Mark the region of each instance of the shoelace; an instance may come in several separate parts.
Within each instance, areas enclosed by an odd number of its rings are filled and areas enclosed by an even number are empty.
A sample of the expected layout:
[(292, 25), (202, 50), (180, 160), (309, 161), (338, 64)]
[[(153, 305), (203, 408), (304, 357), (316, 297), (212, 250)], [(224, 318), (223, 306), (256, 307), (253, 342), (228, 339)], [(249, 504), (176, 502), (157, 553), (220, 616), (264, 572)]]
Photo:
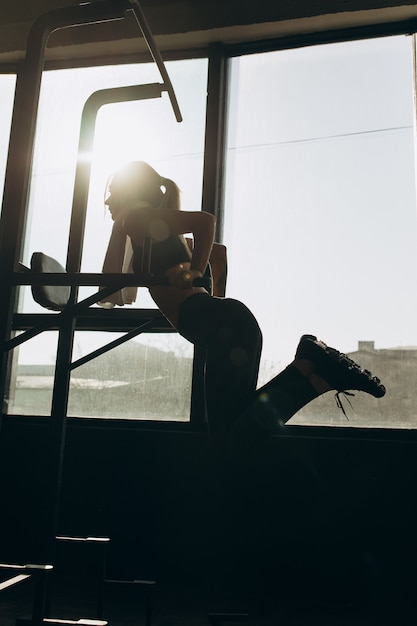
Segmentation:
[(342, 411), (347, 421), (350, 421), (345, 409), (341, 400), (341, 393), (345, 398), (346, 400), (349, 404), (353, 411), (353, 407), (352, 404), (349, 399), (348, 396), (352, 396), (356, 395), (347, 391), (337, 391), (335, 395), (335, 399), (337, 407)]

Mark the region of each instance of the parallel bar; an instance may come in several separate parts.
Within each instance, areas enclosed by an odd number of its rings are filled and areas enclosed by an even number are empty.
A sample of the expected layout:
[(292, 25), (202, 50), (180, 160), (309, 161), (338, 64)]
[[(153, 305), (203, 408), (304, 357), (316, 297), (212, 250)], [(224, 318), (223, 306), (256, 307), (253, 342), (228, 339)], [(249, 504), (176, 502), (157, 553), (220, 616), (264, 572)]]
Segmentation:
[[(97, 331), (124, 332), (135, 329), (140, 323), (152, 319), (154, 323), (152, 331), (161, 332), (177, 332), (163, 315), (162, 315), (158, 309), (129, 309), (125, 310), (121, 308), (107, 309), (95, 309), (88, 309), (79, 315), (77, 315), (76, 324), (76, 330), (83, 331)], [(45, 329), (58, 330), (60, 318), (57, 313), (16, 313), (13, 319), (12, 327), (13, 331), (25, 331), (41, 324), (45, 324)]]
[[(61, 273), (15, 272), (12, 277), (12, 283), (16, 285), (28, 285), (37, 284), (42, 285), (73, 286), (103, 286), (111, 288), (114, 286), (117, 289), (127, 286), (149, 287), (158, 285), (161, 286), (168, 286), (169, 282), (168, 278), (164, 276), (153, 276), (146, 273), (125, 274), (119, 273), (81, 273), (75, 272)], [(210, 287), (210, 280), (206, 277), (194, 279), (193, 287)]]
[(168, 282), (162, 277), (155, 277), (148, 274), (97, 273), (80, 273), (76, 272), (60, 273), (36, 273), (38, 272), (22, 273), (18, 272), (13, 274), (12, 280), (15, 285), (30, 285), (34, 284), (47, 285), (72, 286), (115, 286), (119, 288), (129, 285), (146, 287), (158, 284), (165, 284)]
[(71, 272), (79, 272), (81, 265), (82, 253), (88, 196), (92, 163), (90, 159), (84, 159), (85, 155), (89, 155), (93, 149), (97, 116), (100, 109), (104, 105), (124, 102), (139, 101), (147, 99), (161, 98), (162, 85), (158, 83), (138, 85), (103, 89), (97, 91), (90, 95), (85, 104), (82, 112), (78, 150), (78, 158), (75, 177), (72, 210), (67, 254), (66, 269)]

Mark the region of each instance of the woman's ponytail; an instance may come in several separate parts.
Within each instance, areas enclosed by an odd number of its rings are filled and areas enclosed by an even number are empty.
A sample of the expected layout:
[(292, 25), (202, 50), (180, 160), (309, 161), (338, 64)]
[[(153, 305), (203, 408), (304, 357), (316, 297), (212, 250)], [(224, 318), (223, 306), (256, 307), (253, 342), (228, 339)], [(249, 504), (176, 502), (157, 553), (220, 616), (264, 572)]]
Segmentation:
[(108, 185), (107, 195), (114, 196), (120, 198), (124, 201), (142, 201), (147, 203), (154, 207), (174, 209), (180, 209), (180, 192), (178, 187), (173, 180), (160, 176), (158, 172), (147, 163), (143, 161), (133, 161), (124, 166), (112, 176)]
[(165, 192), (162, 199), (160, 207), (163, 208), (167, 208), (179, 210), (180, 208), (180, 191), (178, 187), (174, 181), (168, 178), (161, 177), (161, 186), (165, 188)]

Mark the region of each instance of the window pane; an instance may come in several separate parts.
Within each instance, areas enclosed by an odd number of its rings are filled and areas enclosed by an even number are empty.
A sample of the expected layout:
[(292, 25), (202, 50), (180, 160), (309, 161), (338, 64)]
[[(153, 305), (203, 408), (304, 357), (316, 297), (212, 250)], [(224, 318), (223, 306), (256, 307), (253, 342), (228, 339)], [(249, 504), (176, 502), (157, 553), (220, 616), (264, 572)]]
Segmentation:
[(352, 400), (353, 410), (345, 403), (350, 422), (336, 406), (332, 393), (312, 403), (290, 423), (401, 427), (417, 426), (412, 399), (417, 355), (416, 229), (412, 37), (396, 37), (336, 44), (236, 58), (232, 61), (227, 154), (224, 239), (229, 251), (228, 295), (242, 299), (254, 311), (264, 332), (264, 349), (260, 384), (291, 362), (300, 336), (309, 332), (352, 356), (382, 379), (388, 389), (386, 397), (379, 401), (360, 393)]
[[(114, 169), (132, 159), (147, 160), (166, 177), (174, 179), (180, 186), (184, 210), (200, 209), (201, 202), (207, 83), (207, 58), (166, 63), (184, 119), (183, 123), (177, 123), (167, 93), (156, 99), (102, 106), (97, 117), (92, 154), (82, 156), (91, 159), (92, 166), (83, 249), (82, 272), (100, 272), (113, 222), (104, 207), (104, 190), (109, 176)], [(55, 258), (65, 266), (72, 205), (82, 111), (86, 101), (92, 93), (105, 88), (162, 82), (155, 63), (50, 71), (43, 73), (36, 133), (35, 150), (29, 200), (29, 214), (23, 260), (27, 265), (33, 252), (41, 251)], [(189, 420), (192, 347), (174, 335), (162, 334), (157, 347), (160, 376), (157, 380), (149, 377), (149, 372), (155, 374), (154, 336), (146, 339), (147, 358), (143, 359), (138, 342), (134, 341), (76, 370), (72, 375), (68, 414), (87, 416), (137, 417), (151, 419)], [(17, 365), (25, 368), (25, 375), (36, 374), (42, 353), (36, 343), (30, 341), (16, 352), (11, 369), (16, 372)], [(28, 404), (28, 408), (22, 408), (23, 402), (13, 400), (10, 405), (14, 413), (49, 415), (54, 360), (47, 373), (51, 380), (37, 382), (48, 383), (48, 402)], [(116, 378), (124, 383), (120, 390), (111, 385), (111, 393), (107, 394), (107, 387), (113, 379), (109, 369), (116, 359), (128, 349), (130, 345), (128, 364), (131, 369)], [(29, 289), (20, 288), (19, 312), (42, 312), (41, 307), (34, 302)], [(85, 354), (99, 339), (99, 333), (78, 333), (78, 348)], [(136, 305), (141, 308), (155, 308), (145, 289), (141, 289)], [(132, 403), (120, 402), (120, 392), (125, 393), (127, 384), (132, 395)], [(144, 395), (145, 389), (161, 396), (159, 404)], [(167, 397), (167, 386), (180, 381), (180, 388)], [(16, 376), (11, 380), (10, 397), (16, 398)], [(84, 298), (97, 288), (81, 288), (79, 298)], [(24, 380), (26, 397), (28, 386), (36, 383), (35, 379)], [(135, 387), (134, 378), (142, 382)], [(46, 333), (42, 339), (48, 343)]]
[[(175, 333), (141, 335), (139, 339), (131, 340), (75, 369), (71, 373), (68, 412), (68, 416), (77, 417), (189, 421), (193, 357), (193, 346)], [(10, 370), (10, 389), (6, 407), (9, 415), (50, 416), (58, 333), (46, 332), (28, 341), (14, 350), (13, 365)], [(74, 351), (73, 362), (119, 337), (120, 333), (76, 332), (74, 340)]]
[[(193, 355), (193, 347), (178, 335), (174, 334), (151, 335), (147, 334), (124, 344), (73, 370), (71, 377), (68, 412), (67, 416), (156, 420), (189, 421), (190, 415), (191, 384)], [(116, 338), (120, 334), (79, 332), (75, 334), (74, 360), (80, 358)]]
[(2, 201), (4, 181), (6, 167), (10, 133), (16, 79), (16, 75), (0, 75), (0, 146), (0, 202)]
[(7, 414), (12, 415), (43, 416), (50, 416), (51, 407), (58, 335), (58, 332), (46, 332), (31, 339), (14, 349), (11, 357), (12, 365), (9, 370), (10, 379), (9, 390), (9, 396), (6, 401), (7, 405)]

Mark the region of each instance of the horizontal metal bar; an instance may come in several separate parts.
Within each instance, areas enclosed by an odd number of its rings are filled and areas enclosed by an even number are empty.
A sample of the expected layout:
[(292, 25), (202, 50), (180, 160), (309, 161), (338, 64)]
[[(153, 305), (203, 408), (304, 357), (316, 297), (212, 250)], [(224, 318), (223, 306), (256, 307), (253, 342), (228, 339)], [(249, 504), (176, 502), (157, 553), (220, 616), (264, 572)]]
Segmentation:
[(41, 571), (39, 572), (45, 571), (49, 571), (53, 570), (53, 565), (49, 564), (20, 564), (0, 563), (0, 569), (11, 570), (22, 570)]
[[(148, 274), (134, 273), (136, 274), (113, 274), (70, 272), (13, 272), (10, 283), (13, 285), (49, 285), (87, 287), (97, 287), (101, 286), (105, 287), (112, 288), (116, 291), (128, 286), (137, 287), (142, 287), (169, 286), (169, 280), (167, 276), (151, 276)], [(211, 292), (211, 282), (210, 278), (203, 276), (202, 278), (196, 277), (193, 282), (193, 287), (203, 287)], [(96, 301), (100, 300), (99, 296)]]
[(114, 579), (106, 579), (105, 578), (104, 583), (109, 584), (132, 585), (155, 586), (156, 586), (157, 582), (153, 580), (137, 579), (128, 580)]
[(73, 536), (61, 536), (59, 535), (55, 538), (60, 541), (78, 542), (97, 543), (107, 543), (112, 540), (108, 537), (101, 537), (89, 536), (85, 537)]
[(20, 575), (15, 576), (12, 578), (7, 580), (0, 583), (0, 591), (2, 591), (8, 588), (26, 580), (32, 577), (31, 576), (30, 574), (22, 574)]
[(100, 273), (63, 273), (40, 273), (39, 272), (15, 272), (12, 276), (11, 283), (17, 285), (29, 285), (36, 284), (40, 285), (75, 286), (116, 286), (117, 288), (127, 286), (142, 286), (146, 287), (164, 282), (163, 277), (153, 277), (146, 274), (133, 274), (111, 273), (106, 274)]
[[(59, 286), (94, 286), (115, 287), (115, 290), (128, 286), (146, 287), (157, 286), (168, 286), (169, 282), (168, 278), (164, 276), (152, 276), (148, 274), (137, 273), (133, 274), (115, 273), (66, 273), (40, 273), (39, 272), (15, 272), (12, 274), (11, 283), (15, 285), (46, 285), (50, 286), (54, 285)], [(195, 279), (193, 285), (198, 286), (209, 287), (209, 281), (205, 277)]]
[(109, 622), (105, 620), (81, 618), (77, 620), (68, 619), (48, 618), (43, 618), (42, 623), (46, 624), (50, 624), (53, 626), (58, 626), (62, 625), (69, 626), (107, 626)]
[[(87, 310), (76, 316), (76, 322), (75, 329), (79, 331), (97, 331), (124, 332), (135, 329), (141, 322), (149, 319), (153, 319), (153, 326), (148, 332), (177, 332), (158, 309), (126, 309), (122, 308), (106, 309), (96, 307)], [(41, 324), (45, 324), (45, 329), (59, 330), (61, 317), (56, 313), (16, 313), (13, 318), (12, 325), (12, 331), (25, 331)]]

